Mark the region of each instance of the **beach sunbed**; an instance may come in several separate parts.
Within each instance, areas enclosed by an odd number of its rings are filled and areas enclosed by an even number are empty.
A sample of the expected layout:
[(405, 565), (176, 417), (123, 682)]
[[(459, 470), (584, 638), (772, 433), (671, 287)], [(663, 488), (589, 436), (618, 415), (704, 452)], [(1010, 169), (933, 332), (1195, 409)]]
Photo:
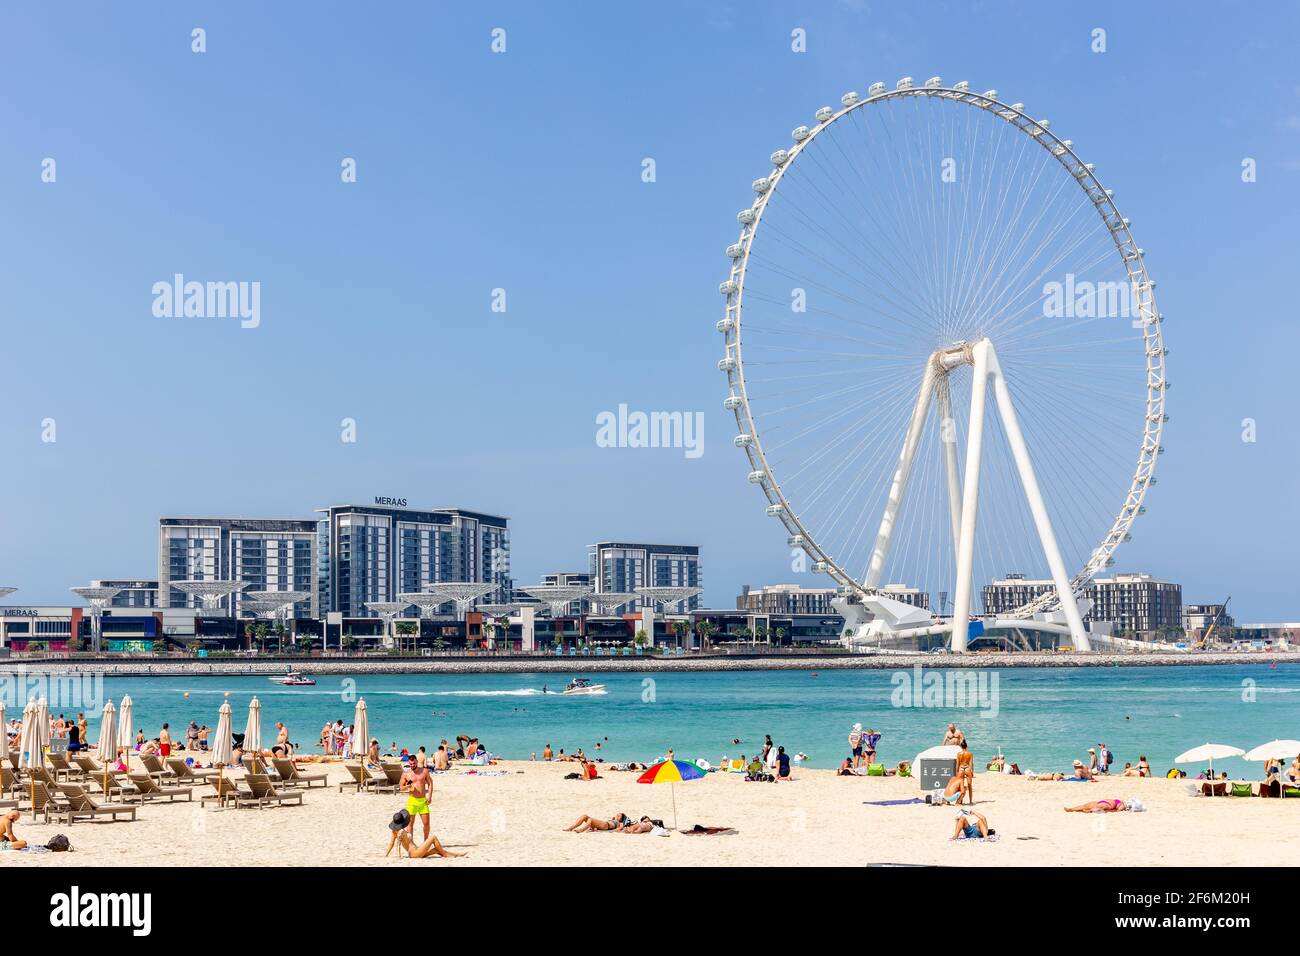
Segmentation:
[(351, 779), (339, 784), (340, 793), (347, 787), (353, 787), (358, 793), (363, 791), (377, 793), (390, 792), (396, 792), (398, 786), (389, 782), (386, 775), (382, 778), (371, 775), (366, 767), (362, 764), (347, 762), (345, 766)]
[(252, 791), (239, 785), (239, 783), (219, 774), (216, 778), (206, 781), (207, 785), (213, 788), (213, 793), (200, 797), (200, 805), (205, 806), (209, 801), (224, 804), (230, 804), (237, 807), (241, 801), (255, 801), (256, 798)]
[(404, 765), (398, 763), (394, 763), (383, 761), (380, 766), (388, 782), (400, 786), (402, 776), (405, 771)]
[(88, 755), (79, 755), (73, 759), (84, 775), (88, 776), (98, 774), (102, 775), (104, 768), (92, 757)]
[(1230, 788), (1229, 795), (1235, 797), (1252, 797), (1255, 795), (1253, 785), (1248, 782), (1233, 782)]
[(69, 780), (79, 777), (83, 772), (81, 768), (72, 764), (65, 754), (49, 752), (46, 757), (54, 771), (54, 775), (56, 779), (60, 777)]
[(302, 805), (303, 800), (303, 793), (299, 791), (283, 789), (278, 789), (272, 785), (270, 778), (264, 774), (249, 774), (245, 779), (260, 808), (267, 804), (273, 803), (277, 805), (294, 804)]
[(155, 754), (146, 755), (141, 753), (140, 758), (146, 772), (160, 783), (167, 783), (174, 782), (176, 776), (171, 770), (164, 766), (160, 757)]
[(46, 823), (50, 822), (52, 815), (56, 818), (65, 817), (71, 812), (72, 808), (58, 791), (47, 786), (43, 781), (34, 778), (27, 780), (23, 786), (24, 795), (31, 801), (31, 808), (34, 820), (38, 812), (43, 814)]
[(78, 782), (83, 786), (93, 786), (96, 791), (111, 800), (116, 797), (125, 797), (135, 796), (136, 788), (128, 782), (123, 782), (115, 773), (110, 772), (106, 775), (102, 771), (96, 775), (89, 775), (83, 780)]
[(193, 793), (193, 786), (160, 786), (150, 774), (137, 774), (133, 773), (128, 776), (135, 788), (135, 792), (127, 795), (136, 798), (141, 802), (165, 799), (171, 803), (181, 796), (188, 801), (192, 801)]
[(183, 758), (169, 757), (166, 762), (174, 777), (177, 784), (183, 784), (196, 785), (210, 782), (220, 772), (215, 769), (206, 769), (194, 770)]
[(288, 787), (294, 787), (301, 786), (309, 789), (313, 783), (319, 782), (322, 787), (328, 787), (328, 774), (303, 774), (290, 759), (274, 758), (272, 763), (280, 778), (282, 785)]
[(136, 820), (137, 807), (126, 804), (101, 804), (96, 801), (78, 784), (59, 784), (59, 790), (67, 801), (69, 806), (67, 817), (69, 825), (78, 817), (93, 819), (97, 817), (106, 816), (114, 823), (120, 815), (125, 815), (132, 821)]
[(18, 774), (14, 771), (7, 767), (0, 767), (0, 792), (8, 793), (21, 791), (21, 786)]

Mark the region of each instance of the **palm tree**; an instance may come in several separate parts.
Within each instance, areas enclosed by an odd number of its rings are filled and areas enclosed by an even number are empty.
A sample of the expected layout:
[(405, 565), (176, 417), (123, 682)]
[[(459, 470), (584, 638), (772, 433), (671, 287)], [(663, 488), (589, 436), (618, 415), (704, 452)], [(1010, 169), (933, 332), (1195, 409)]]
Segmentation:
[(277, 621), (274, 626), (274, 630), (277, 640), (277, 648), (282, 653), (284, 649), (284, 639), (286, 631), (285, 624), (281, 621)]
[(673, 629), (677, 637), (678, 649), (682, 646), (686, 634), (689, 628), (689, 623), (685, 620), (678, 620), (673, 623)]
[(270, 629), (266, 622), (259, 622), (255, 627), (256, 638), (260, 648), (260, 652), (265, 653), (266, 649), (266, 642), (269, 635)]
[(714, 632), (718, 631), (718, 626), (709, 620), (700, 620), (702, 621), (695, 625), (695, 633), (698, 633), (699, 639), (705, 648), (710, 648), (714, 642)]
[(402, 638), (416, 635), (418, 631), (418, 625), (413, 621), (407, 621), (398, 622), (395, 627), (395, 633), (399, 635), (398, 646), (399, 654), (404, 648), (404, 642)]
[(246, 622), (244, 630), (244, 634), (246, 639), (246, 649), (251, 650), (253, 642), (255, 630), (255, 623), (251, 620)]
[(775, 633), (778, 645), (782, 645), (787, 632), (784, 627), (779, 627), (775, 629)]

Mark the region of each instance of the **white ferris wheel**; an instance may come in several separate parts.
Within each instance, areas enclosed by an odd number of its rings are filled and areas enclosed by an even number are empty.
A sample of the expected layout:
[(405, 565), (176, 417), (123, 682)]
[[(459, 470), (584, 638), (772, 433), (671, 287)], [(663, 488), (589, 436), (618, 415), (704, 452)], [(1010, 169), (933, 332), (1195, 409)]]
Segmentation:
[[(965, 650), (973, 618), (992, 627), (1025, 627), (1069, 635), (1076, 649), (1090, 648), (1078, 599), (1095, 574), (1112, 564), (1152, 484), (1165, 416), (1165, 355), (1154, 289), (1130, 227), (1090, 163), (1020, 105), (933, 78), (918, 86), (907, 76), (890, 89), (881, 82), (816, 111), (815, 124), (793, 130), (793, 145), (771, 154), (772, 170), (753, 182), (754, 202), (739, 213), (740, 237), (730, 246), (721, 362), (750, 477), (768, 499), (767, 513), (788, 530), (788, 545), (841, 585), (852, 640), (950, 632), (952, 650)], [(985, 607), (985, 585), (1000, 578), (1013, 606)]]

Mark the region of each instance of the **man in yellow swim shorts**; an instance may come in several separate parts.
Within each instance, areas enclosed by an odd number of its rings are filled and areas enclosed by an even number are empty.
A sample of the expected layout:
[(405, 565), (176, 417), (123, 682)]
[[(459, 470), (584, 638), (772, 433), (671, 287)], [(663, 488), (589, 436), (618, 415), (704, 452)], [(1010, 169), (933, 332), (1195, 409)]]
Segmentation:
[(424, 839), (428, 839), (430, 832), (429, 807), (429, 799), (431, 795), (431, 775), (427, 767), (419, 766), (414, 759), (410, 759), (402, 775), (400, 789), (408, 794), (407, 811), (410, 819), (407, 828), (409, 834), (413, 835), (415, 821), (417, 816), (422, 820)]

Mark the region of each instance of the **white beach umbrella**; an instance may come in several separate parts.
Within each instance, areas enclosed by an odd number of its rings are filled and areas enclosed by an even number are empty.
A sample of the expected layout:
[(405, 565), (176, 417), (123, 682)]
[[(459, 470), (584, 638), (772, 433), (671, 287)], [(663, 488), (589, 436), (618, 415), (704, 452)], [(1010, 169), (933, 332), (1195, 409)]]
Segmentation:
[[(1243, 755), (1243, 759), (1257, 761), (1277, 760), (1282, 761), (1300, 754), (1300, 741), (1292, 739), (1278, 739), (1255, 747)], [(1278, 795), (1285, 796), (1286, 792), (1284, 780), (1279, 786)], [(1261, 795), (1263, 792), (1263, 785), (1261, 785)]]
[(42, 765), (38, 724), (38, 710), (35, 701), (29, 701), (23, 711), (21, 732), (19, 745), (20, 757), (19, 763), (21, 768), (31, 769)]
[(113, 702), (110, 698), (106, 702), (101, 718), (98, 746), (100, 760), (104, 771), (104, 792), (108, 794), (109, 759), (115, 760), (118, 746), (116, 712)]
[(133, 701), (129, 694), (121, 697), (118, 721), (118, 738), (120, 747), (124, 750), (125, 754), (124, 764), (130, 772), (130, 759), (134, 742), (133, 719)]
[[(219, 710), (219, 716), (212, 748), (212, 762), (219, 767), (223, 768), (231, 764), (233, 757), (231, 717), (231, 708), (228, 700), (223, 702)], [(218, 797), (220, 806), (221, 792), (224, 780), (224, 772), (219, 774), (218, 785)]]
[(43, 695), (37, 702), (37, 722), (40, 746), (42, 757), (46, 748), (48, 748), (50, 740), (50, 723), (48, 701)]
[(259, 767), (258, 758), (262, 750), (261, 735), (261, 707), (259, 699), (255, 696), (250, 700), (248, 720), (246, 725), (243, 746), (244, 752), (252, 755), (252, 766), (255, 772)]
[(358, 741), (360, 741), (363, 755), (368, 749), (369, 739), (367, 706), (363, 698), (359, 698), (357, 702), (354, 717), (353, 742), (352, 747), (354, 756), (356, 755)]
[(1213, 778), (1213, 760), (1243, 755), (1245, 751), (1232, 745), (1208, 743), (1191, 749), (1174, 758), (1174, 763), (1185, 763), (1198, 764), (1208, 761), (1211, 780)]
[(24, 710), (19, 748), (20, 752), (19, 766), (28, 770), (31, 784), (31, 799), (33, 810), (33, 819), (35, 819), (35, 778), (29, 773), (33, 769), (44, 765), (38, 725), (39, 711), (35, 701), (29, 701)]
[(1289, 739), (1279, 739), (1257, 746), (1244, 754), (1243, 759), (1255, 761), (1261, 761), (1273, 759), (1283, 760), (1300, 755), (1300, 741)]

